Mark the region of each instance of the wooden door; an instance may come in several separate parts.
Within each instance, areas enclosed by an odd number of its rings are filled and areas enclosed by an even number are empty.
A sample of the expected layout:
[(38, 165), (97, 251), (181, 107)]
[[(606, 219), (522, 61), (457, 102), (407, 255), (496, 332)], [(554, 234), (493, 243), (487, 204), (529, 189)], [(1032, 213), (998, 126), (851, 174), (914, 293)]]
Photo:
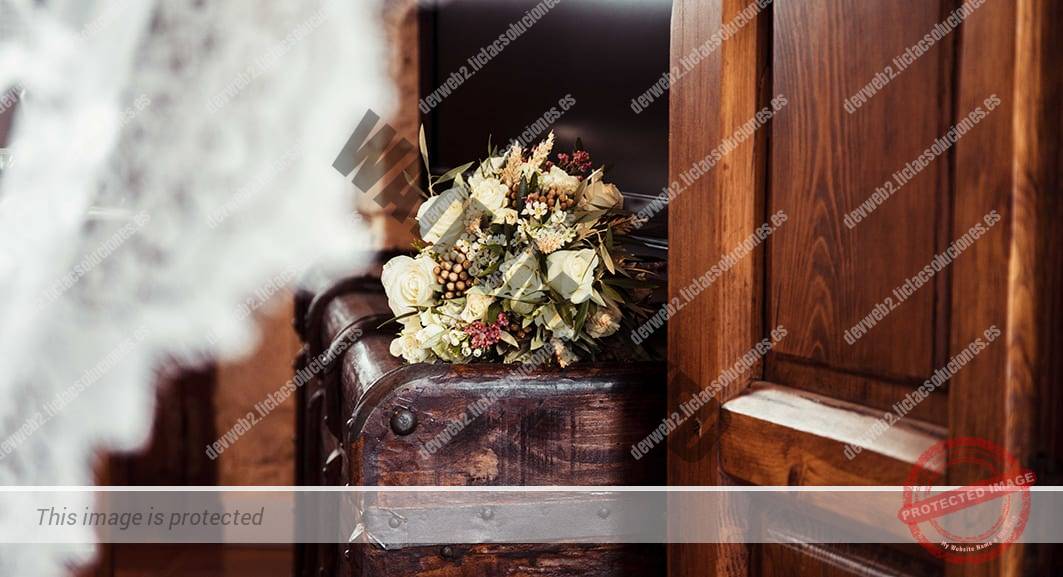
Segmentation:
[[(1060, 183), (1063, 8), (1051, 0), (988, 0), (966, 4), (947, 0), (676, 0), (673, 15), (672, 63), (685, 74), (671, 85), (670, 295), (685, 305), (669, 322), (669, 354), (672, 372), (705, 388), (780, 325), (787, 335), (668, 440), (679, 447), (709, 437), (715, 449), (698, 453), (670, 452), (669, 484), (844, 485), (902, 485), (923, 451), (946, 438), (979, 437), (1005, 448), (1038, 474), (1041, 484), (1056, 484), (1061, 437), (1051, 418), (1060, 414), (1061, 233), (1050, 224), (1063, 215)], [(1042, 575), (1057, 549), (1015, 545), (997, 560), (973, 565), (945, 564), (915, 546), (836, 546), (812, 544), (795, 535), (780, 545), (673, 545), (669, 555), (670, 574), (678, 576)], [(898, 424), (868, 442), (867, 419), (880, 417), (995, 327), (995, 337), (944, 384), (910, 407)], [(690, 397), (690, 386), (675, 378), (669, 389), (673, 408)], [(765, 239), (750, 240), (779, 213), (786, 215)], [(714, 267), (722, 270), (707, 287), (691, 290)], [(750, 124), (758, 112), (775, 104), (769, 122)], [(757, 247), (748, 255), (734, 252), (743, 242)], [(976, 481), (951, 474), (949, 485)], [(867, 447), (848, 458), (846, 445)]]

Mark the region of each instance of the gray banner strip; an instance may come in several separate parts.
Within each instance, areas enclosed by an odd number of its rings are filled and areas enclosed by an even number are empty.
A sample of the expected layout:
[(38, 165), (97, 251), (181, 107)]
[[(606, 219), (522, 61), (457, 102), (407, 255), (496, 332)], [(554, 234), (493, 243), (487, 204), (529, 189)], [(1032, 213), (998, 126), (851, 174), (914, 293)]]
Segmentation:
[(442, 544), (514, 543), (771, 543), (798, 540), (820, 543), (912, 543), (918, 534), (928, 541), (1063, 543), (1063, 495), (1058, 487), (1037, 487), (1030, 491), (1004, 490), (979, 494), (973, 489), (924, 488), (907, 494), (902, 488), (682, 488), (342, 488), (242, 490), (209, 488), (152, 490), (31, 488), (2, 490), (0, 499), (7, 521), (0, 526), (0, 538), (9, 543), (367, 543), (386, 548)]

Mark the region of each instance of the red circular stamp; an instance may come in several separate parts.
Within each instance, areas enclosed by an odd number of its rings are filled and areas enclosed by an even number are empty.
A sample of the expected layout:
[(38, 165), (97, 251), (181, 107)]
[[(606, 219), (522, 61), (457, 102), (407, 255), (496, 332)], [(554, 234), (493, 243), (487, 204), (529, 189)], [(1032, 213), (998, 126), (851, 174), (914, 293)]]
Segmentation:
[[(1036, 480), (1034, 473), (1022, 467), (1019, 461), (1003, 449), (988, 441), (977, 438), (956, 438), (938, 443), (923, 453), (909, 474), (904, 488), (903, 503), (897, 517), (908, 526), (914, 538), (934, 555), (952, 563), (980, 563), (997, 557), (1021, 536), (1029, 517), (1031, 502), (1029, 488)], [(959, 488), (943, 490), (944, 480), (955, 477), (980, 479), (979, 481)]]

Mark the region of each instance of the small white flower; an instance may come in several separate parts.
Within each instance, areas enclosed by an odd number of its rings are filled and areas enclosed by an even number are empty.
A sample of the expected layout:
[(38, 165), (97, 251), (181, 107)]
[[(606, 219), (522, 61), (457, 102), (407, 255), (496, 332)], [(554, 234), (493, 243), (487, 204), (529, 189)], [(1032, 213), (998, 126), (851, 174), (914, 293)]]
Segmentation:
[(575, 231), (561, 224), (553, 224), (553, 218), (550, 224), (546, 225), (533, 230), (528, 234), (534, 242), (537, 249), (544, 254), (550, 254), (560, 249), (566, 244), (572, 241), (576, 235)]
[(539, 201), (535, 201), (526, 205), (520, 214), (531, 216), (536, 219), (540, 219), (550, 210), (547, 204)]

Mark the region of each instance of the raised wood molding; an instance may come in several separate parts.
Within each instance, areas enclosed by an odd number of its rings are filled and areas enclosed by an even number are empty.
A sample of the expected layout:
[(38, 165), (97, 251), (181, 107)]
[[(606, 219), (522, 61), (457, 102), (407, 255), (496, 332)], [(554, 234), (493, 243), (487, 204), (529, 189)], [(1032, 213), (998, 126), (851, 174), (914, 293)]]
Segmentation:
[[(828, 367), (773, 352), (768, 355), (764, 377), (765, 381), (778, 383), (852, 402), (866, 407), (890, 411), (892, 406), (920, 385), (922, 381), (887, 380), (879, 376), (845, 371)], [(908, 415), (916, 419), (946, 427), (948, 418), (948, 407), (947, 382), (928, 398), (914, 407)]]
[[(670, 182), (680, 182), (680, 175), (710, 154), (724, 138), (730, 136), (767, 101), (770, 24), (770, 10), (738, 32), (670, 88)], [(670, 246), (682, 248), (682, 257), (669, 260), (669, 296), (681, 298), (679, 292), (747, 238), (763, 222), (767, 130), (761, 130), (730, 153), (671, 202), (669, 213)], [(763, 332), (761, 311), (762, 249), (742, 260), (669, 321), (670, 408), (690, 397), (680, 384), (688, 378), (704, 388), (752, 347)], [(753, 0), (676, 0), (673, 6), (671, 58), (673, 66), (717, 32)], [(670, 545), (669, 550), (669, 573), (676, 576), (707, 575), (736, 577), (748, 575), (749, 557), (747, 546), (732, 544)], [(691, 461), (670, 452), (668, 484), (686, 485), (730, 483), (719, 467), (715, 450)], [(717, 436), (718, 407), (760, 374), (759, 366), (727, 388), (670, 438), (669, 443), (688, 443), (692, 437)]]
[[(1014, 138), (1013, 183), (1011, 205), (1012, 230), (1009, 254), (1005, 373), (1007, 377), (1003, 430), (1006, 448), (1038, 473), (1040, 484), (1061, 484), (1059, 465), (1063, 459), (1063, 429), (1057, 424), (1063, 409), (1063, 247), (1063, 132), (1063, 3), (1057, 0), (1018, 0), (1016, 7), (1016, 48), (1013, 134)], [(1005, 575), (1026, 575), (1061, 565), (1063, 553), (1058, 545), (1026, 545), (1006, 555), (1002, 568)]]
[(908, 419), (903, 420), (873, 439), (851, 460), (845, 456), (845, 445), (861, 446), (864, 437), (882, 415), (880, 411), (771, 383), (757, 382), (743, 394), (725, 403), (721, 409), (726, 423), (720, 442), (721, 466), (729, 475), (760, 485), (902, 485), (923, 452), (947, 436), (944, 428)]

